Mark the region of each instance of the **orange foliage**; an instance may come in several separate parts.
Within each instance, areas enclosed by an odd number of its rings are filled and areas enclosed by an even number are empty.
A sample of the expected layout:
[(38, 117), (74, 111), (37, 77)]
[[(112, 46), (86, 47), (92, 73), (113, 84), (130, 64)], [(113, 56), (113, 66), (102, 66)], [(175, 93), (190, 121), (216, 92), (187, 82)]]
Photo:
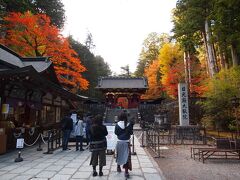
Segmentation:
[[(180, 47), (176, 44), (170, 43), (166, 43), (160, 50), (159, 58), (160, 66), (160, 71), (162, 75), (161, 82), (164, 88), (164, 90), (169, 96), (173, 98), (177, 98), (178, 94), (178, 83), (183, 82), (185, 82), (185, 69), (183, 57), (183, 53), (180, 49)], [(206, 74), (204, 74), (204, 70), (202, 69), (200, 64), (198, 61), (198, 59), (193, 56), (190, 61), (190, 73), (191, 75), (189, 88), (190, 86), (190, 93), (196, 92), (195, 93), (199, 96), (201, 96), (207, 89), (207, 88), (203, 83), (206, 78)]]
[(176, 63), (171, 66), (170, 66), (168, 70), (164, 76), (166, 76), (162, 79), (162, 83), (164, 87), (164, 91), (166, 91), (169, 96), (173, 98), (176, 98), (178, 94), (178, 84), (179, 82), (183, 82), (184, 76), (183, 78), (184, 72), (184, 67), (183, 63)]
[(167, 43), (163, 45), (163, 46), (160, 50), (159, 59), (160, 67), (160, 71), (162, 75), (162, 77), (161, 81), (164, 88), (164, 90), (168, 95), (169, 96), (173, 98), (176, 98), (178, 93), (178, 83), (184, 81), (184, 73), (183, 54), (180, 48), (177, 44), (169, 43)]
[(157, 99), (155, 98), (161, 97), (162, 93), (162, 89), (159, 77), (157, 76), (160, 76), (159, 61), (157, 60), (155, 60), (146, 68), (145, 69), (144, 75), (148, 78), (148, 82), (149, 88), (147, 92), (141, 97), (144, 99)]
[(202, 96), (208, 89), (206, 81), (207, 81), (209, 77), (208, 78), (207, 72), (206, 72), (204, 67), (201, 67), (201, 65), (199, 61), (196, 57), (192, 56), (190, 62), (191, 79), (190, 80), (190, 91), (191, 93), (195, 92), (197, 96)]
[(56, 74), (60, 82), (65, 86), (75, 89), (79, 88), (83, 90), (88, 88), (88, 81), (82, 77), (81, 73), (87, 70), (82, 64), (80, 60), (77, 56), (77, 53), (71, 48), (67, 38), (64, 38), (57, 27), (50, 24), (50, 18), (44, 14), (40, 14), (34, 15), (29, 12), (22, 13), (12, 13), (3, 19), (8, 23), (5, 26), (7, 30), (6, 36), (1, 39), (0, 38), (0, 42), (10, 47), (23, 56), (49, 56), (54, 64)]

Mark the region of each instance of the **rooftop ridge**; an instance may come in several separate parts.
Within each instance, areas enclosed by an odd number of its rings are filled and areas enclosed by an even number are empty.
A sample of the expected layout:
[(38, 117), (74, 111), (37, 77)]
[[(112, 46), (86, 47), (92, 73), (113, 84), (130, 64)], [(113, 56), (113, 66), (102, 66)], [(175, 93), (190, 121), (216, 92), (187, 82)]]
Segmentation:
[(21, 60), (24, 61), (29, 61), (27, 62), (33, 61), (37, 61), (35, 60), (40, 61), (49, 61), (49, 57), (22, 57)]
[(4, 49), (5, 50), (11, 54), (21, 59), (22, 58), (24, 57), (21, 56), (16, 52), (6, 46), (2, 44), (0, 44), (0, 48)]
[(105, 77), (100, 77), (100, 79), (147, 79), (144, 77), (132, 77), (118, 76), (103, 76)]

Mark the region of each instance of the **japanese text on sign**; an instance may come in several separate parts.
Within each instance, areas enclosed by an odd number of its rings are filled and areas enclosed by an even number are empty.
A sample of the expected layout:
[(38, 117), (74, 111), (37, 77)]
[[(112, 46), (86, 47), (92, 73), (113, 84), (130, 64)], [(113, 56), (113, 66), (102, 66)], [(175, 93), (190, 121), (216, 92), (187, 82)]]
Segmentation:
[(24, 139), (22, 138), (18, 138), (16, 144), (16, 148), (18, 148), (19, 149), (24, 147)]
[(189, 117), (188, 100), (188, 93), (187, 84), (185, 83), (179, 83), (178, 86), (178, 92), (179, 108), (179, 114), (180, 126), (188, 126), (189, 124)]

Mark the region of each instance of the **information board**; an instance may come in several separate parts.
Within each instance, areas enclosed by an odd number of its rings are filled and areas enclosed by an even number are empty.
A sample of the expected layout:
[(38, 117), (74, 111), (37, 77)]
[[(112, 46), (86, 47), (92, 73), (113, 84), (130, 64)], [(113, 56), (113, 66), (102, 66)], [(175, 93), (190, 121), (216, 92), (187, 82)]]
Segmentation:
[(115, 150), (116, 145), (117, 141), (117, 137), (114, 132), (115, 130), (115, 126), (106, 126), (107, 128), (108, 133), (107, 138), (107, 150)]
[(16, 148), (18, 148), (19, 149), (24, 147), (24, 139), (22, 138), (18, 138), (16, 144)]

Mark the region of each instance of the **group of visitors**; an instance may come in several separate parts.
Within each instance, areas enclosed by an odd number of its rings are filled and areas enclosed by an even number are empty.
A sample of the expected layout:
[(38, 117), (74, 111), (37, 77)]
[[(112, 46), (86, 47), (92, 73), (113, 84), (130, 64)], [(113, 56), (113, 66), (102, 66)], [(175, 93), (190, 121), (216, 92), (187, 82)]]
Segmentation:
[[(132, 170), (131, 157), (130, 144), (130, 140), (131, 136), (133, 133), (133, 128), (134, 122), (130, 122), (126, 113), (121, 113), (118, 117), (118, 121), (115, 126), (115, 132), (114, 132), (117, 136), (116, 154), (117, 172), (121, 173), (121, 164), (125, 170), (125, 177), (128, 178), (129, 176), (129, 170)], [(98, 165), (98, 160), (99, 162), (99, 176), (103, 175), (102, 169), (106, 164), (106, 156), (105, 151), (107, 147), (106, 137), (108, 133), (106, 128), (107, 127), (103, 125), (103, 120), (101, 116), (96, 116), (90, 129), (90, 134), (91, 138), (90, 145), (90, 151), (92, 151), (92, 154), (90, 163), (93, 167), (93, 176), (97, 176), (98, 174), (96, 170), (96, 166)]]
[(70, 148), (68, 148), (68, 144), (70, 137), (70, 136), (72, 133), (75, 138), (76, 144), (76, 151), (81, 150), (79, 151), (84, 151), (83, 146), (84, 129), (85, 127), (86, 132), (86, 136), (87, 146), (90, 140), (89, 135), (89, 130), (91, 121), (90, 117), (92, 116), (89, 114), (88, 113), (85, 119), (86, 119), (86, 127), (84, 126), (83, 117), (81, 114), (78, 114), (75, 123), (71, 117), (72, 113), (67, 113), (62, 120), (61, 125), (62, 123), (63, 137), (62, 146), (63, 150), (70, 150)]
[[(106, 137), (108, 134), (107, 128), (103, 123), (103, 117), (99, 115), (92, 118), (91, 119), (89, 115), (86, 119), (86, 134), (87, 144), (89, 141), (89, 150), (92, 152), (91, 157), (90, 164), (93, 168), (93, 176), (103, 176), (103, 166), (106, 166), (106, 156), (107, 142)], [(128, 178), (129, 176), (129, 170), (132, 170), (131, 158), (130, 145), (130, 138), (133, 133), (133, 127), (134, 123), (128, 120), (127, 113), (123, 112), (118, 117), (118, 121), (115, 126), (115, 133), (117, 137), (116, 154), (117, 172), (121, 173), (121, 165), (125, 170), (125, 177)], [(75, 127), (76, 141), (76, 150), (83, 151), (82, 143), (83, 137), (83, 121), (81, 116), (78, 116), (77, 121), (73, 126), (73, 121), (70, 116), (68, 113), (68, 116), (64, 117), (63, 122), (63, 150), (68, 150), (68, 140), (71, 132)], [(99, 172), (97, 172), (96, 168), (99, 164)], [(78, 147), (80, 142), (80, 148)]]

